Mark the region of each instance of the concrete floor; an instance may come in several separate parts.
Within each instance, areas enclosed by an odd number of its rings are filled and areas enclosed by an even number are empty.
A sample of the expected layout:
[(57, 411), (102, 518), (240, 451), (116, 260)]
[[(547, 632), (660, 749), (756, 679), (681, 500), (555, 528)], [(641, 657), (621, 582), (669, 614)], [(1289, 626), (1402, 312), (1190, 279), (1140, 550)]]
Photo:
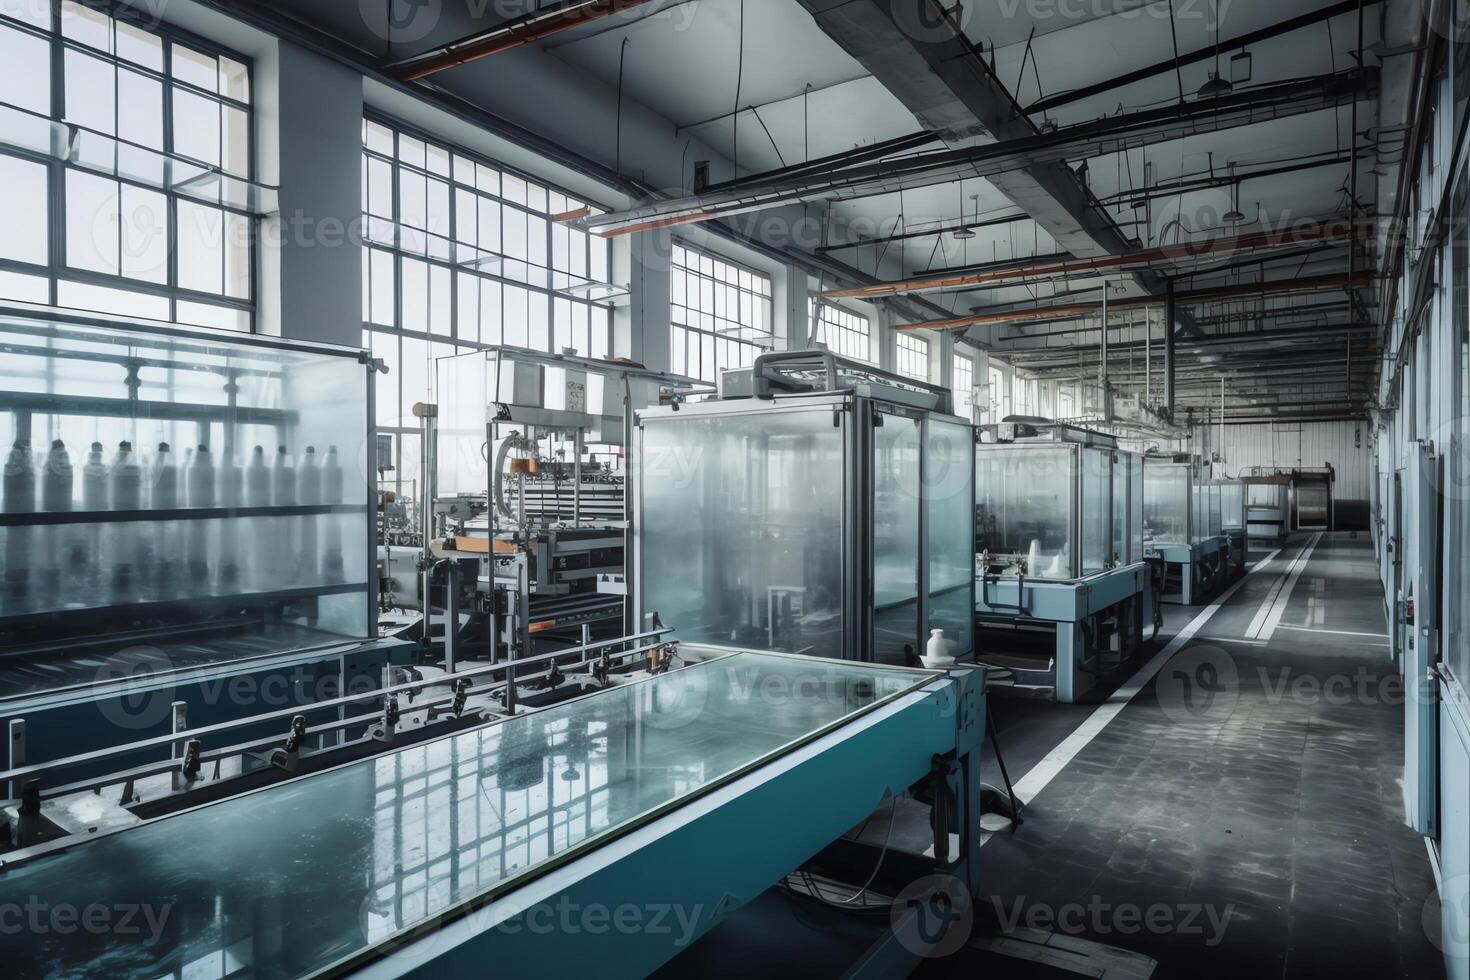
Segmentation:
[[(1320, 977), (1431, 978), (1443, 975), (1442, 962), (1421, 924), (1427, 907), (1433, 912), (1434, 883), (1424, 841), (1406, 827), (1400, 794), (1403, 758), (1401, 689), (1390, 655), (1372, 545), (1368, 538), (1329, 533), (1319, 539), (1287, 595), (1289, 564), (1311, 544), (1312, 535), (1296, 535), (1270, 564), (1248, 578), (1138, 694), (1028, 805), (1021, 828), (992, 838), (983, 849), (985, 897), (992, 929), (1069, 913), (1054, 931), (1145, 954), (1158, 961), (1155, 978)], [(1069, 726), (1084, 709), (995, 702), (1002, 743), (1013, 776), (1030, 771), (1064, 716)], [(1157, 906), (1156, 928), (1136, 928), (1131, 915)], [(1202, 611), (1171, 609), (1167, 633)], [(935, 974), (950, 973), (957, 963), (933, 965)], [(1281, 609), (1274, 631), (1270, 628), (1272, 606)]]
[[(1387, 642), (1382, 596), (1370, 539), (1342, 534), (1296, 536), (1245, 579), (1215, 608), (1167, 606), (1164, 631), (1095, 704), (1069, 705), (991, 695), (1008, 771), (1029, 800), (1020, 827), (991, 836), (981, 851), (983, 891), (976, 899), (972, 944), (920, 968), (919, 976), (1232, 978), (1439, 978), (1443, 962), (1420, 923), (1438, 914), (1425, 842), (1406, 827), (1401, 802), (1403, 700)], [(771, 890), (667, 966), (660, 976), (736, 976), (756, 961), (810, 978), (840, 976), (886, 923), (887, 916), (854, 917)], [(997, 952), (1019, 938), (1023, 952), (1036, 953), (1039, 941), (1074, 948), (1067, 970)], [(1074, 733), (1110, 713), (1108, 723), (1058, 767), (1048, 754), (1079, 742)], [(927, 831), (922, 818), (893, 830), (895, 846), (907, 849)], [(988, 751), (982, 779), (1001, 784), (993, 753)], [(1193, 634), (1167, 655), (1169, 642), (1187, 628)]]

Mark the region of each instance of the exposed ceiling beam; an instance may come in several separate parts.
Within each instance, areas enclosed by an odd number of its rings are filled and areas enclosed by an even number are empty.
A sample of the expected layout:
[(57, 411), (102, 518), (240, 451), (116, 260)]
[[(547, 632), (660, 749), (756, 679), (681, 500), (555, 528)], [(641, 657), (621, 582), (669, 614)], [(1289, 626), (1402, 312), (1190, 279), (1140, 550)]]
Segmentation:
[(1221, 51), (1234, 51), (1249, 45), (1277, 37), (1337, 16), (1357, 13), (1360, 7), (1376, 4), (1380, 0), (1344, 0), (1323, 8), (1282, 21), (1264, 28), (1227, 38), (1217, 38), (1214, 44), (1107, 79), (1040, 99), (1025, 107), (1026, 114), (1034, 114), (1077, 102), (1105, 92), (1156, 76), (1175, 72), (1177, 66), (1199, 63), (1217, 57)]
[(570, 29), (644, 5), (652, 0), (569, 0), (550, 9), (538, 9), (503, 23), (489, 31), (477, 33), (415, 56), (390, 63), (384, 69), (402, 81), (415, 81), (483, 58), (542, 40)]
[(1021, 222), (1031, 220), (1029, 215), (1021, 213), (974, 221), (960, 222), (929, 227), (882, 237), (857, 240), (819, 247), (815, 251), (823, 253), (872, 245), (940, 236), (962, 230), (973, 230)]
[(879, 297), (991, 286), (1039, 276), (1057, 277), (1149, 269), (1164, 265), (1175, 271), (1180, 264), (1220, 255), (1228, 256), (1344, 239), (1351, 235), (1352, 227), (1344, 220), (1306, 227), (1195, 241), (1098, 257), (1078, 257), (1059, 262), (1035, 262), (1018, 267), (959, 274), (920, 277), (904, 281), (826, 291), (823, 295), (828, 298), (874, 299)]
[[(854, 199), (979, 177), (996, 178), (1013, 171), (1065, 162), (1337, 107), (1376, 93), (1378, 69), (1356, 68), (1331, 75), (1270, 85), (1209, 100), (1177, 104), (1101, 119), (1017, 139), (920, 154), (838, 170), (737, 181), (716, 191), (656, 201), (618, 212), (578, 218), (570, 223), (605, 237), (665, 228), (807, 201)], [(1019, 199), (1017, 203), (1040, 222), (1040, 208)]]
[[(1221, 288), (1176, 293), (1176, 303), (1185, 304), (1260, 295), (1275, 295), (1361, 288), (1371, 283), (1370, 277), (1362, 276), (1352, 279), (1344, 275), (1286, 280), (1267, 283), (1249, 283)], [(1030, 320), (1083, 317), (1101, 313), (1101, 302), (1043, 306), (1027, 306), (948, 319), (896, 325), (900, 330), (951, 330), (969, 327)], [(1161, 305), (1161, 301), (1153, 297), (1128, 297), (1109, 302), (1110, 311)]]

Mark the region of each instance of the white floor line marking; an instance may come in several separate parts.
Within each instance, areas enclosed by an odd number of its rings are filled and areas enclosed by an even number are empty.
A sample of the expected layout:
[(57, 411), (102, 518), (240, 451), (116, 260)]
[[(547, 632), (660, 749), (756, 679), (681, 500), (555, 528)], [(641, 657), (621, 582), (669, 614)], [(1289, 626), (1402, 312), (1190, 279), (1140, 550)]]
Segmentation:
[(1031, 801), (1119, 714), (1176, 653), (1190, 641), (1210, 619), (1250, 578), (1268, 566), (1270, 561), (1280, 553), (1274, 551), (1222, 594), (1177, 633), (1165, 647), (1088, 716), (1077, 729), (1050, 752), (1031, 770), (1014, 784), (1014, 793), (1023, 804)]
[(1278, 624), (1277, 628), (1295, 631), (1309, 632), (1348, 636), (1365, 637), (1379, 639), (1387, 639), (1388, 635), (1384, 633), (1360, 632), (1328, 629), (1317, 627), (1283, 624)]
[(1218, 636), (1196, 636), (1195, 639), (1203, 642), (1239, 644), (1244, 645), (1265, 646), (1267, 641), (1250, 639)]
[(1302, 552), (1293, 566), (1285, 586), (1273, 607), (1259, 638), (1268, 641), (1272, 638), (1283, 617), (1295, 586), (1308, 565), (1312, 553), (1322, 536), (1322, 532), (1317, 532)]
[(1276, 598), (1284, 584), (1289, 570), (1289, 565), (1285, 573), (1279, 576), (1269, 589), (1246, 631), (1245, 636), (1253, 639), (1257, 637), (1263, 625)]

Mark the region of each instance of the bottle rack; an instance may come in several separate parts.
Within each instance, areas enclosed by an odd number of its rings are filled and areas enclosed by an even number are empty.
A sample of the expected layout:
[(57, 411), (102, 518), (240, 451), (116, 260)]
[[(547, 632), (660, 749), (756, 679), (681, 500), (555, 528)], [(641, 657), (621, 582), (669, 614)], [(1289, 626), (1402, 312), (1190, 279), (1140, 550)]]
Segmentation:
[[(0, 540), (7, 541), (7, 564), (27, 577), (19, 590), (0, 589), (0, 660), (93, 647), (120, 629), (143, 629), (161, 638), (218, 621), (237, 632), (242, 624), (294, 622), (337, 636), (366, 637), (374, 634), (373, 487), (359, 481), (320, 492), (330, 501), (239, 506), (247, 488), (251, 444), (289, 447), (293, 468), (312, 445), (324, 470), (328, 447), (341, 442), (341, 460), (351, 460), (372, 433), (372, 363), (359, 351), (39, 308), (0, 306), (0, 461), (23, 440), (37, 469), (34, 506), (8, 500), (0, 511)], [(90, 442), (105, 442), (104, 462), (111, 465), (119, 433), (135, 445), (134, 460), (149, 487), (151, 440), (161, 431), (174, 448), (169, 465), (176, 473), (178, 499), (116, 509), (85, 501), (84, 464)], [(69, 509), (43, 506), (44, 461), (51, 438), (63, 439), (72, 470)], [(184, 448), (198, 445), (211, 449), (211, 488), (195, 507), (185, 505), (189, 475)], [(109, 558), (127, 552), (116, 536), (140, 543), (134, 564)], [(252, 564), (262, 543), (279, 548), (267, 564)], [(114, 568), (129, 567), (126, 587), (114, 588)]]

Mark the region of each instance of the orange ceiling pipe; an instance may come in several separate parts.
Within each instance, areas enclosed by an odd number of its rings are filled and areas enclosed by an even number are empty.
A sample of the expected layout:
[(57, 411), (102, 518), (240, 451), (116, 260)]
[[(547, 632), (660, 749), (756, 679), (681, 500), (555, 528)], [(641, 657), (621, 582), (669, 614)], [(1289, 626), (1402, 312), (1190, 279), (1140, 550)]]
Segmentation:
[(1136, 251), (1125, 254), (1047, 263), (980, 273), (924, 278), (823, 292), (825, 297), (864, 299), (958, 288), (974, 287), (1036, 276), (1081, 274), (1187, 261), (1225, 253), (1282, 247), (1349, 237), (1352, 231), (1351, 224), (1343, 221), (1318, 224), (1308, 227), (1214, 239)]
[[(1219, 288), (1176, 293), (1176, 303), (1183, 305), (1255, 296), (1326, 291), (1337, 289), (1364, 288), (1371, 284), (1370, 277), (1341, 275), (1295, 279), (1263, 284), (1251, 283)], [(1034, 320), (1089, 316), (1100, 313), (1102, 304), (1096, 302), (1036, 307), (1006, 312), (983, 313), (962, 317), (896, 325), (898, 330), (945, 330)], [(1109, 300), (1109, 311), (1117, 311), (1164, 305), (1164, 298), (1149, 296)]]
[(502, 25), (485, 34), (477, 35), (442, 47), (399, 63), (392, 68), (394, 74), (403, 81), (414, 81), (486, 57), (542, 40), (563, 31), (644, 5), (652, 0), (583, 0), (550, 11), (533, 13)]

